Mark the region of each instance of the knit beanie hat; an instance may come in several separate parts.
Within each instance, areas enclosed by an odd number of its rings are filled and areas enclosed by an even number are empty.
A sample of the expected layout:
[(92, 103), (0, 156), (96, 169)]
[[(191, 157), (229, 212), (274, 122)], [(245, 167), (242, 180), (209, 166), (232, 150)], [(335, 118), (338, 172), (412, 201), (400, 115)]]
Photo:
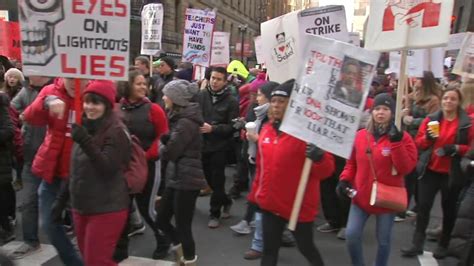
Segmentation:
[(250, 93), (257, 93), (258, 89), (260, 89), (262, 85), (263, 85), (268, 82), (265, 80), (266, 74), (264, 73), (259, 73), (254, 81), (251, 82), (250, 87)]
[(175, 75), (176, 78), (186, 80), (190, 82), (192, 81), (193, 71), (193, 69), (181, 69), (177, 71)]
[(175, 104), (179, 106), (187, 106), (193, 97), (199, 90), (195, 83), (191, 83), (185, 80), (180, 79), (174, 80), (165, 85), (163, 89), (164, 95), (168, 97)]
[(279, 83), (271, 81), (269, 81), (260, 87), (260, 90), (263, 95), (269, 100), (271, 99), (272, 92), (276, 87), (280, 85)]
[(174, 60), (170, 57), (166, 57), (168, 56), (160, 58), (160, 61), (163, 62), (165, 62), (173, 71), (176, 67), (176, 64)]
[(5, 80), (6, 80), (8, 76), (15, 76), (19, 79), (20, 83), (24, 82), (25, 80), (24, 76), (20, 70), (16, 68), (11, 68), (7, 70), (4, 75)]
[(290, 97), (295, 81), (295, 79), (291, 79), (286, 81), (272, 90), (271, 97), (276, 96), (286, 97)]
[(396, 105), (395, 102), (390, 94), (386, 93), (379, 93), (374, 99), (372, 110), (378, 106), (383, 105), (389, 108), (390, 108), (393, 115), (395, 113), (395, 109)]
[(113, 107), (115, 103), (116, 93), (116, 87), (114, 82), (106, 80), (95, 80), (93, 81), (92, 81), (88, 84), (83, 92), (83, 96), (84, 95), (88, 93), (93, 93), (101, 96), (107, 100), (111, 105)]

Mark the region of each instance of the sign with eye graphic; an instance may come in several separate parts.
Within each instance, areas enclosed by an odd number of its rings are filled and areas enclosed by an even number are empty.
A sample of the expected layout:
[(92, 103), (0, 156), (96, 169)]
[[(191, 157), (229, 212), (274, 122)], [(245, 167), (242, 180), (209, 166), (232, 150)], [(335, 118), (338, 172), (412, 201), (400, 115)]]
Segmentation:
[(63, 0), (19, 0), (19, 17), (21, 28), (21, 40), (23, 64), (23, 69), (26, 75), (35, 75), (90, 79), (128, 80), (127, 71), (129, 63), (129, 56), (130, 44), (129, 40), (130, 24), (130, 0), (101, 1)]

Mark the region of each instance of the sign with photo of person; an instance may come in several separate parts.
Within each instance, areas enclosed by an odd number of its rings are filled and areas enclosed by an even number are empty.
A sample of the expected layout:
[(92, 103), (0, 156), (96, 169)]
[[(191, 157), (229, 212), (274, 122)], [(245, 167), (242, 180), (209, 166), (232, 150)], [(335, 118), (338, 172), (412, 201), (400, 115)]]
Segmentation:
[(351, 153), (355, 134), (358, 129), (360, 119), (375, 71), (379, 57), (379, 53), (354, 46), (350, 44), (318, 36), (308, 36), (308, 41), (303, 52), (304, 61), (300, 62), (300, 74), (296, 81), (282, 125), (280, 130), (307, 142), (312, 143), (325, 150), (345, 158), (349, 158)]
[(460, 52), (459, 53), (455, 64), (452, 72), (461, 76), (469, 78), (474, 79), (474, 33), (467, 33), (462, 43)]

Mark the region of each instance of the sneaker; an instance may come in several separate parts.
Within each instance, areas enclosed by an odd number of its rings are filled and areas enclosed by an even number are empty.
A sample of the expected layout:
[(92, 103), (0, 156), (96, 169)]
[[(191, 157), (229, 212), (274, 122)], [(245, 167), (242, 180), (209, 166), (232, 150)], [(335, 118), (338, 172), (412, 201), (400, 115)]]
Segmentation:
[(16, 249), (12, 252), (10, 253), (8, 257), (13, 260), (18, 260), (34, 254), (40, 251), (41, 251), (41, 246), (40, 244), (36, 245), (32, 245), (25, 243), (23, 243)]
[(243, 220), (237, 224), (233, 226), (230, 226), (230, 229), (238, 234), (245, 235), (249, 234), (251, 233), (251, 229), (247, 221)]
[(250, 222), (249, 225), (251, 228), (255, 228), (256, 226), (256, 221), (254, 220)]
[(131, 237), (140, 234), (144, 234), (144, 232), (146, 229), (146, 227), (144, 223), (140, 223), (142, 224), (134, 225), (130, 225), (129, 234), (128, 232), (128, 237)]
[(231, 202), (227, 205), (224, 205), (223, 208), (221, 216), (222, 219), (229, 219), (231, 217), (230, 212), (230, 210), (233, 204), (233, 200), (231, 198)]
[(409, 211), (406, 211), (406, 216), (411, 217), (416, 217), (417, 215), (417, 213), (411, 210), (407, 210)]
[(344, 227), (342, 227), (337, 234), (337, 238), (341, 240), (346, 240), (346, 236), (345, 231), (346, 233), (346, 228)]
[(170, 250), (170, 246), (168, 246), (162, 245), (164, 246), (157, 247), (154, 251), (152, 255), (152, 258), (155, 260), (162, 260), (166, 258), (169, 254)]
[(199, 196), (202, 197), (206, 196), (211, 195), (213, 191), (212, 190), (209, 186), (204, 189), (201, 189), (200, 192)]
[(406, 220), (406, 218), (398, 215), (397, 214), (394, 218), (394, 222), (402, 222)]
[(209, 228), (214, 229), (219, 227), (220, 226), (220, 222), (218, 218), (212, 217), (209, 219), (208, 226)]
[(325, 223), (325, 224), (318, 226), (317, 229), (319, 232), (326, 233), (338, 231), (340, 230), (340, 228), (332, 226), (330, 223)]
[(283, 232), (281, 240), (281, 246), (286, 247), (292, 247), (296, 246), (296, 242), (291, 232), (287, 229), (286, 228)]
[(253, 260), (260, 259), (262, 257), (263, 253), (252, 249), (250, 249), (244, 253), (244, 259), (249, 260)]
[(4, 245), (12, 241), (16, 238), (14, 230), (7, 231), (3, 230), (4, 231), (0, 232), (0, 246)]

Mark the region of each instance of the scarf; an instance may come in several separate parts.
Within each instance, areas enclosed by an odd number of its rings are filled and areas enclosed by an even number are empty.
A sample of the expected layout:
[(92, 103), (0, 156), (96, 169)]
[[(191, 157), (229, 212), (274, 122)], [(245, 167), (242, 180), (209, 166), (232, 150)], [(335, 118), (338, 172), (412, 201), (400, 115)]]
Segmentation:
[(217, 102), (219, 100), (220, 96), (222, 96), (226, 90), (226, 88), (223, 89), (217, 92), (213, 91), (209, 85), (207, 88), (207, 89), (211, 96), (212, 102), (213, 104)]
[[(254, 111), (257, 117), (255, 121), (257, 133), (259, 133), (261, 128), (261, 125), (267, 114), (268, 109), (270, 106), (269, 102), (265, 104), (254, 108)], [(249, 156), (249, 161), (251, 164), (255, 164), (255, 160), (257, 151), (257, 143), (249, 140), (249, 143), (247, 152)]]

